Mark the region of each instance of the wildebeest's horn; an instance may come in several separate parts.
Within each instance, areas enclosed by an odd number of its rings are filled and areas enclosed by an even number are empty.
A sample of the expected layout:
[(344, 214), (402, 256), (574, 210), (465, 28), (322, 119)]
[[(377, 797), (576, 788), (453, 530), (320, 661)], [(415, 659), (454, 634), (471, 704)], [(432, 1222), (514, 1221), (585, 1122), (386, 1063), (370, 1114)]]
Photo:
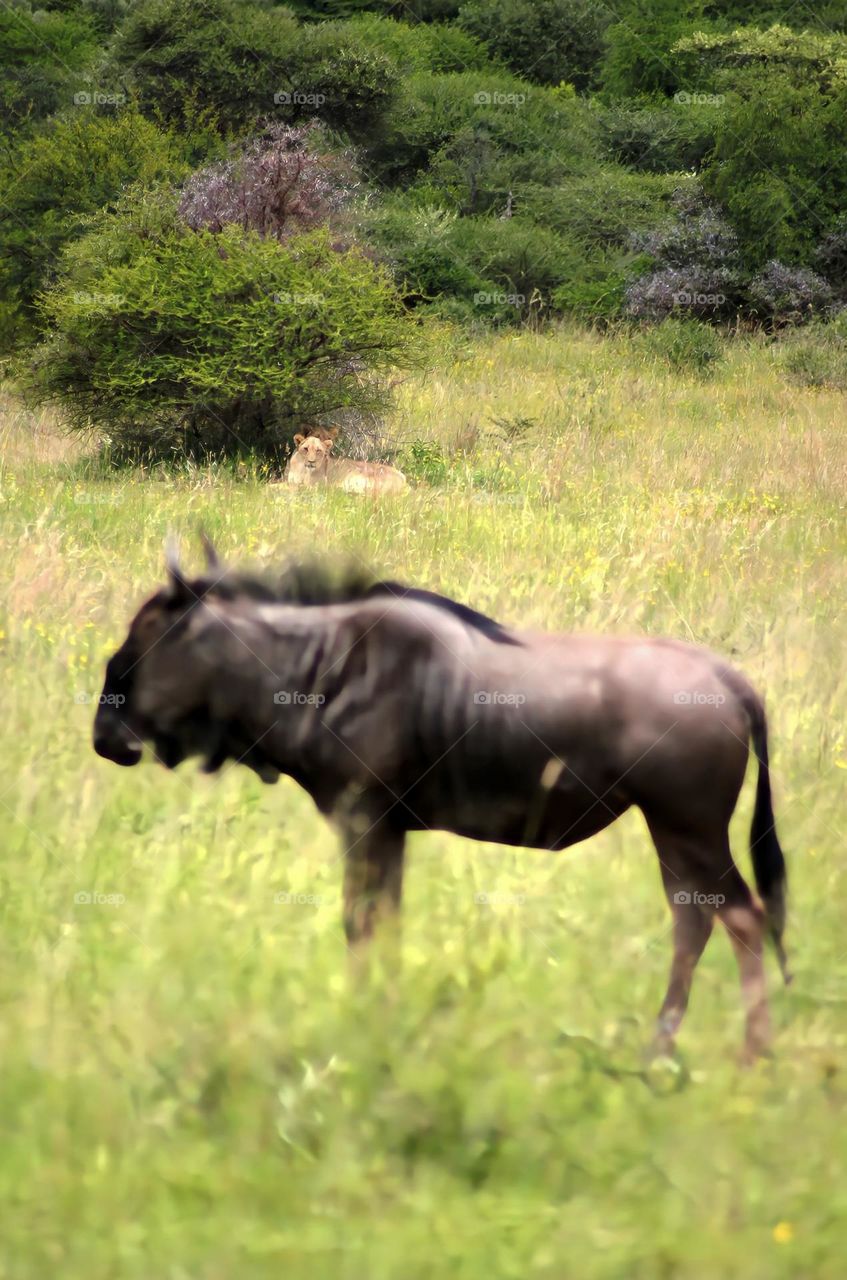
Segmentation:
[(166, 566), (169, 579), (169, 593), (172, 599), (176, 600), (185, 596), (189, 591), (188, 585), (179, 563), (179, 547), (178, 540), (173, 534), (169, 534), (166, 542), (165, 553)]
[(206, 567), (209, 572), (218, 572), (223, 569), (223, 565), (219, 557), (215, 547), (211, 540), (204, 530), (200, 530), (200, 537), (204, 552), (206, 561)]

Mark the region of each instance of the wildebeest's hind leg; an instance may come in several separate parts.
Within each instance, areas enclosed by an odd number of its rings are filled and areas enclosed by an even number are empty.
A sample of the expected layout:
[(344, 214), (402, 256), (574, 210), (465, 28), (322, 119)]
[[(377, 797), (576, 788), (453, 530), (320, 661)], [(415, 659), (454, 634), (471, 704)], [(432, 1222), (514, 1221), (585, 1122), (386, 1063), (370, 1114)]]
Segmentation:
[(352, 821), (345, 822), (342, 828), (344, 856), (343, 924), (350, 949), (356, 949), (371, 938), (378, 923), (394, 919), (396, 924), (401, 901), (405, 835), (381, 820), (363, 832), (360, 825)]
[(673, 1050), (677, 1033), (687, 1008), (694, 971), (712, 932), (713, 912), (709, 905), (697, 902), (678, 866), (683, 850), (679, 842), (667, 835), (652, 831), (659, 854), (664, 887), (673, 918), (673, 954), (667, 991), (658, 1016), (654, 1044), (657, 1053), (668, 1054)]
[(732, 859), (727, 829), (707, 835), (679, 834), (648, 823), (660, 858), (665, 888), (674, 917), (674, 954), (669, 987), (659, 1018), (657, 1041), (665, 1050), (671, 1046), (686, 1006), (693, 972), (710, 935), (715, 912), (730, 936), (739, 968), (746, 1014), (744, 1054), (748, 1062), (768, 1052), (770, 1041), (770, 1022), (762, 957), (765, 927), (764, 914)]
[(748, 1063), (769, 1052), (771, 1041), (770, 1018), (763, 961), (764, 940), (766, 932), (765, 912), (755, 898), (735, 865), (722, 881), (720, 891), (725, 900), (717, 911), (733, 945), (739, 970), (746, 1015), (744, 1058)]

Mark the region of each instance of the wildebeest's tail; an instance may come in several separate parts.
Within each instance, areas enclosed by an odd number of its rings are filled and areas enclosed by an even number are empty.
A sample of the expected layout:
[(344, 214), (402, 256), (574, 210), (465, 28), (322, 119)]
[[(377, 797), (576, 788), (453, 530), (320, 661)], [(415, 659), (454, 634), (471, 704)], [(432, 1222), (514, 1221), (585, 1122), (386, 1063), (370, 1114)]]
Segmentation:
[(759, 768), (750, 838), (751, 855), (757, 887), (767, 913), (769, 927), (785, 983), (792, 981), (782, 940), (786, 918), (786, 868), (784, 855), (776, 833), (770, 782), (767, 723), (764, 708), (758, 697), (746, 701), (751, 720), (751, 737)]

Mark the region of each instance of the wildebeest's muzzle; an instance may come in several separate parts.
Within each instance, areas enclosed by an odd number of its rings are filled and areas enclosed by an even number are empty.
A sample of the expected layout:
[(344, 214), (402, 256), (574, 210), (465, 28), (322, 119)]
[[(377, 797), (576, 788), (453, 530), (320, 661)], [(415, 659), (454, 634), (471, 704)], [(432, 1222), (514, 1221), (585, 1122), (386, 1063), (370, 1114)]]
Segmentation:
[(131, 680), (124, 653), (119, 650), (107, 665), (105, 682), (99, 700), (93, 728), (93, 745), (97, 754), (119, 765), (127, 767), (137, 765), (142, 757), (141, 743), (130, 723), (130, 706)]

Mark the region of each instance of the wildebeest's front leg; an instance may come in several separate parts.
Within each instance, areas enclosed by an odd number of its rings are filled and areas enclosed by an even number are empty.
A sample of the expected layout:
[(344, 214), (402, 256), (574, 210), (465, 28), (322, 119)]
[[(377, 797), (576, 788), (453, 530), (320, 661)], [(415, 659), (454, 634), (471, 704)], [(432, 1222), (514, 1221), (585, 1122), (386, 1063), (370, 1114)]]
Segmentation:
[(405, 832), (394, 829), (384, 821), (379, 821), (363, 832), (359, 824), (347, 821), (341, 830), (344, 843), (344, 883), (343, 922), (348, 944), (351, 948), (360, 947), (371, 938), (378, 923), (397, 916), (401, 903)]

